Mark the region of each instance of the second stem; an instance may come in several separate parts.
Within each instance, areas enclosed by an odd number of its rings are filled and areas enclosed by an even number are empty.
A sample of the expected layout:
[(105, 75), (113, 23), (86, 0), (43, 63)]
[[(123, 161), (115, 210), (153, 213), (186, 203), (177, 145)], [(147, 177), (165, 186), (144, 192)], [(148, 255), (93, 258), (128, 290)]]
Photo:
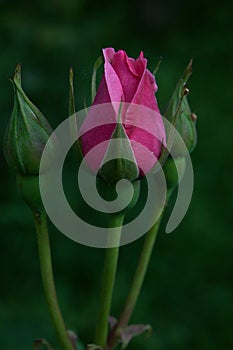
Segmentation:
[(35, 216), (35, 225), (37, 234), (37, 238), (38, 250), (42, 282), (44, 290), (45, 297), (48, 307), (51, 318), (58, 337), (61, 345), (64, 350), (72, 350), (74, 349), (68, 335), (66, 328), (59, 306), (57, 298), (54, 280), (53, 275), (53, 270), (52, 266), (50, 244), (48, 231), (47, 224), (47, 215), (43, 210), (40, 214), (39, 211)]
[(120, 238), (121, 236), (121, 231), (124, 218), (124, 214), (112, 214), (110, 220), (110, 227), (115, 228), (110, 239), (111, 243), (114, 243), (115, 247), (106, 249), (106, 253), (105, 258), (102, 278), (102, 282), (100, 294), (100, 298), (99, 311), (97, 321), (95, 336), (95, 344), (103, 348), (104, 349), (106, 345), (108, 334), (108, 325), (110, 313), (112, 297), (114, 285), (118, 259)]
[(108, 345), (107, 350), (113, 350), (118, 342), (121, 330), (126, 327), (131, 317), (138, 299), (145, 277), (148, 267), (150, 259), (159, 228), (162, 214), (155, 225), (150, 229), (146, 235), (145, 241), (136, 271), (126, 300), (124, 308), (115, 327), (112, 332), (110, 336), (108, 341)]

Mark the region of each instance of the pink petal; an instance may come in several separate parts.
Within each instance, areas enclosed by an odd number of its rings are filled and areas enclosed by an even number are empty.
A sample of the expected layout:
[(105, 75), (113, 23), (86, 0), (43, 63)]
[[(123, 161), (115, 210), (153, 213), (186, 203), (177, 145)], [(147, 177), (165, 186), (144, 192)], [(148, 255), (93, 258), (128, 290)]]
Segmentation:
[(116, 51), (112, 48), (106, 48), (102, 50), (105, 61), (106, 63), (106, 61), (111, 62), (112, 58), (113, 59), (115, 52)]
[[(129, 136), (135, 159), (137, 160), (137, 164), (140, 169), (140, 175), (148, 173), (151, 168), (153, 167), (160, 155), (161, 149), (161, 142), (155, 137), (151, 134), (144, 130), (139, 128), (135, 128), (134, 132)], [(141, 145), (146, 147), (140, 147)]]
[(147, 61), (144, 57), (142, 50), (139, 56), (136, 60), (127, 56), (127, 61), (129, 68), (133, 74), (141, 78), (145, 70), (147, 65)]
[(114, 57), (112, 61), (112, 66), (120, 80), (123, 91), (124, 97), (124, 102), (131, 102), (132, 99), (137, 89), (140, 79), (134, 72), (135, 69), (131, 67), (133, 67), (131, 63), (129, 65), (127, 56), (125, 52), (121, 50), (116, 53), (115, 53)]
[(105, 76), (107, 87), (111, 102), (121, 102), (123, 98), (123, 90), (121, 82), (114, 69), (110, 63), (109, 62), (105, 62)]
[(157, 87), (154, 76), (146, 69), (141, 80), (134, 97), (131, 102), (135, 104), (144, 105), (142, 106), (148, 107), (158, 112), (159, 114), (159, 110), (157, 102), (155, 95), (156, 90), (157, 92)]
[(111, 101), (109, 93), (106, 82), (104, 75), (101, 80), (100, 84), (98, 88), (96, 96), (93, 102), (93, 105), (104, 103), (112, 102)]
[[(89, 168), (95, 173), (97, 173), (99, 169), (104, 158), (104, 156), (106, 152), (108, 143), (100, 144), (104, 141), (110, 141), (112, 135), (115, 128), (116, 124), (105, 124), (107, 125), (98, 126), (90, 130), (82, 135), (82, 147), (83, 153), (85, 156), (85, 160), (88, 165)], [(92, 152), (88, 153), (88, 152), (92, 150), (94, 150)], [(96, 148), (94, 147), (98, 145), (100, 145)]]

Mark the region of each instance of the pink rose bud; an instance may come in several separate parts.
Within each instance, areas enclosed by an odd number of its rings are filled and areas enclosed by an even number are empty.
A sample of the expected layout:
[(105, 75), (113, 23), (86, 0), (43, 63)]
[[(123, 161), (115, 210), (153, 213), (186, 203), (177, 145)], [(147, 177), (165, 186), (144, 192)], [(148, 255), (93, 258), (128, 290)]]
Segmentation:
[[(106, 181), (111, 181), (111, 172), (115, 182), (122, 178), (126, 178), (131, 181), (148, 173), (160, 157), (162, 144), (165, 144), (166, 136), (163, 121), (160, 113), (155, 95), (157, 88), (155, 78), (147, 68), (147, 61), (144, 57), (142, 51), (137, 59), (129, 58), (126, 53), (122, 50), (115, 52), (113, 48), (103, 49), (104, 61), (104, 74), (100, 83), (96, 96), (85, 120), (80, 130), (82, 150), (88, 165), (93, 171), (101, 176), (101, 168), (105, 162), (107, 153), (109, 149), (108, 143), (119, 134), (123, 135), (122, 138), (127, 140), (129, 147), (124, 145), (116, 154), (122, 158), (119, 164), (111, 168), (106, 179), (106, 171), (104, 171)], [(129, 168), (126, 164), (122, 164), (122, 160), (126, 151), (129, 155), (129, 150), (132, 154), (135, 169)], [(119, 116), (119, 109), (122, 110)]]

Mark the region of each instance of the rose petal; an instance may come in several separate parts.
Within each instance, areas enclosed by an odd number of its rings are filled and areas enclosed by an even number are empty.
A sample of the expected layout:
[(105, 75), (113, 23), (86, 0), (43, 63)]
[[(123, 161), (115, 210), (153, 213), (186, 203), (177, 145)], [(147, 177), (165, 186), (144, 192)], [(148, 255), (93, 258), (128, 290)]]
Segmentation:
[(144, 105), (142, 106), (148, 107), (160, 113), (159, 110), (156, 98), (155, 97), (155, 93), (157, 90), (157, 86), (155, 80), (155, 79), (151, 73), (147, 70), (145, 70), (145, 71), (138, 86), (137, 90), (131, 102), (135, 104)]
[[(112, 61), (112, 66), (114, 69), (116, 73), (119, 78), (123, 91), (124, 98), (124, 102), (131, 102), (132, 99), (137, 89), (140, 79), (137, 75), (135, 75), (131, 69), (130, 69), (126, 53), (121, 50), (116, 53), (115, 53), (114, 57)], [(116, 101), (115, 99), (115, 102), (120, 102), (120, 100)]]

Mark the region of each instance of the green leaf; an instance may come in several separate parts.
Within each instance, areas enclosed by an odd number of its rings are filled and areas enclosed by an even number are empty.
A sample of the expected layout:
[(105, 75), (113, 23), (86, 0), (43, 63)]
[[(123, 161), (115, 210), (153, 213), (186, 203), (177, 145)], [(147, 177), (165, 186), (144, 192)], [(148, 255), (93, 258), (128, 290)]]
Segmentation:
[(127, 347), (129, 343), (133, 338), (142, 334), (146, 332), (149, 334), (151, 333), (151, 326), (147, 324), (146, 325), (140, 324), (136, 325), (130, 325), (124, 328), (125, 329), (121, 331), (121, 339), (120, 341), (122, 345), (122, 350), (123, 350)]

